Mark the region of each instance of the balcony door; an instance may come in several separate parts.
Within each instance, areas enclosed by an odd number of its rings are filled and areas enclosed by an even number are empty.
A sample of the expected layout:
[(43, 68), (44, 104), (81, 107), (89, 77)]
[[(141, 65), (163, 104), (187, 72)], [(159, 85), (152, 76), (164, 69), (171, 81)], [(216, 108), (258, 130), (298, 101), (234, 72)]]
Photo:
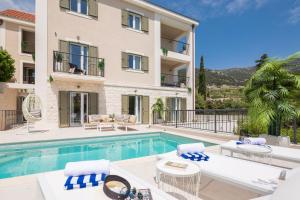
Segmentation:
[(83, 70), (86, 74), (88, 71), (88, 46), (80, 44), (74, 43), (70, 43), (69, 47), (70, 57), (70, 63), (74, 65), (76, 65), (77, 68)]
[(70, 126), (79, 126), (87, 122), (88, 118), (88, 93), (84, 93), (72, 92), (70, 94)]

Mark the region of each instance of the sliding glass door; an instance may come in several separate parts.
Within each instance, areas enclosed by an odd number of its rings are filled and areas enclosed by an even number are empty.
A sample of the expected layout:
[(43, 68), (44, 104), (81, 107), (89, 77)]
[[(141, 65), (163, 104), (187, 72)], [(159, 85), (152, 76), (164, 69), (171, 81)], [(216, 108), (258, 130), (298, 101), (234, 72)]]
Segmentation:
[(82, 70), (85, 72), (87, 72), (88, 68), (88, 47), (84, 45), (73, 43), (71, 43), (70, 46), (70, 63), (75, 64), (77, 68)]

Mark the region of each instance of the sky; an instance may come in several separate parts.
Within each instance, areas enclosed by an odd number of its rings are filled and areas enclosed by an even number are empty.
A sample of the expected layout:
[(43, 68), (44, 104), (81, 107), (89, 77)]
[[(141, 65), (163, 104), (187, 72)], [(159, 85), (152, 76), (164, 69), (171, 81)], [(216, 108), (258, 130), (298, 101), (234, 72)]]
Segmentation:
[[(201, 22), (196, 31), (196, 65), (199, 66), (200, 56), (203, 55), (206, 67), (212, 69), (219, 69), (235, 67), (243, 67), (254, 66), (256, 61), (263, 53), (267, 53), (270, 57), (283, 58), (288, 56), (300, 50), (300, 0), (149, 0), (149, 1), (191, 17)], [(14, 8), (34, 12), (34, 0), (0, 0), (0, 10), (8, 8)]]

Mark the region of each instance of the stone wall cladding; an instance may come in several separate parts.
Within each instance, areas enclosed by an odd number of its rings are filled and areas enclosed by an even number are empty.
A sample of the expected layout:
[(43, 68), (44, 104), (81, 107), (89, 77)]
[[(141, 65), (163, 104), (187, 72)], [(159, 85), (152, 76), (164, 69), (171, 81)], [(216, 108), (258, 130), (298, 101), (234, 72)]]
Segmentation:
[(58, 125), (59, 121), (59, 116), (58, 95), (59, 91), (67, 91), (90, 92), (94, 92), (99, 94), (99, 114), (121, 114), (121, 95), (133, 95), (150, 96), (150, 105), (149, 109), (151, 110), (151, 106), (155, 103), (157, 98), (161, 97), (165, 100), (166, 97), (178, 97), (187, 98), (187, 108), (192, 110), (192, 94), (188, 93), (187, 89), (175, 89), (153, 88), (126, 86), (111, 85), (88, 83), (76, 83), (61, 81), (54, 81), (53, 83), (49, 83), (47, 87), (48, 94), (47, 97), (48, 101), (45, 109), (47, 109), (47, 121)]

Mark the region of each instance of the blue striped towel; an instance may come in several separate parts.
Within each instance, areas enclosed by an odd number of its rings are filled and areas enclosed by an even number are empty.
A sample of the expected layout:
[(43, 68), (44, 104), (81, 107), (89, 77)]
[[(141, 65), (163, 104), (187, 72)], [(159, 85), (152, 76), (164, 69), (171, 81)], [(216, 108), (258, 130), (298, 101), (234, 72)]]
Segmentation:
[(201, 153), (183, 153), (185, 154), (181, 154), (181, 157), (185, 159), (188, 159), (194, 161), (207, 161), (209, 160), (209, 156), (205, 155), (207, 154)]
[(107, 175), (105, 174), (92, 174), (90, 175), (82, 175), (77, 177), (73, 176), (69, 176), (67, 179), (65, 184), (64, 185), (65, 189), (68, 190), (90, 187), (94, 187), (99, 185), (102, 181), (103, 183)]

